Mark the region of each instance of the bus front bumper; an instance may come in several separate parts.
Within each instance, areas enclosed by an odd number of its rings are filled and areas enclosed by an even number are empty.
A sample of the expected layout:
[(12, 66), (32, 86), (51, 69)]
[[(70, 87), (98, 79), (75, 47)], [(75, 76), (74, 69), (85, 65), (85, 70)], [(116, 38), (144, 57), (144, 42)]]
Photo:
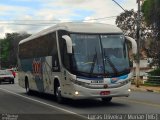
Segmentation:
[(129, 89), (131, 85), (130, 81), (129, 83), (123, 86), (116, 88), (100, 89), (93, 89), (87, 88), (74, 84), (74, 90), (71, 91), (69, 95), (62, 95), (65, 97), (73, 99), (81, 99), (96, 98), (112, 97), (128, 97), (130, 93), (130, 89)]

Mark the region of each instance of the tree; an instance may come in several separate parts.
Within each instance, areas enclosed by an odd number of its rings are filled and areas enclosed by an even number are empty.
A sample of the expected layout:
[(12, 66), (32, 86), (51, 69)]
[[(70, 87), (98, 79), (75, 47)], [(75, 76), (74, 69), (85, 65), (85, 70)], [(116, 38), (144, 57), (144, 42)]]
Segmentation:
[(150, 47), (153, 54), (152, 55), (152, 56), (154, 59), (155, 64), (159, 67), (160, 67), (160, 46), (159, 48), (160, 44), (160, 0), (145, 0), (142, 6), (142, 11), (144, 15), (145, 20), (147, 24), (147, 26), (149, 26), (153, 32), (152, 41), (152, 45)]
[(6, 35), (4, 39), (2, 39), (1, 46), (2, 46), (1, 49), (2, 53), (1, 51), (1, 55), (2, 59), (1, 57), (3, 67), (16, 66), (17, 64), (17, 58), (18, 48), (18, 44), (20, 41), (21, 40), (26, 38), (30, 36), (30, 34), (26, 33), (6, 33)]
[(136, 23), (135, 19), (137, 15), (137, 14), (133, 9), (128, 11), (127, 10), (119, 15), (118, 17), (117, 15), (116, 21), (116, 25), (123, 30), (124, 33), (129, 36), (133, 38), (135, 38)]
[(3, 64), (7, 63), (8, 59), (9, 51), (9, 42), (3, 39), (1, 39), (0, 47), (1, 45), (0, 51), (0, 55), (1, 59), (0, 60), (1, 60), (1, 64)]
[[(122, 30), (125, 34), (126, 35), (131, 37), (135, 39), (136, 39), (137, 23), (137, 11), (136, 13), (133, 9), (131, 10), (127, 10), (119, 15), (118, 17), (117, 15), (116, 24), (117, 26), (122, 29)], [(143, 44), (148, 42), (145, 40), (147, 40), (152, 36), (152, 32), (149, 27), (147, 27), (143, 17), (141, 14), (142, 21), (141, 19), (141, 51), (145, 51), (146, 49), (146, 44)], [(143, 56), (145, 55), (140, 55)]]

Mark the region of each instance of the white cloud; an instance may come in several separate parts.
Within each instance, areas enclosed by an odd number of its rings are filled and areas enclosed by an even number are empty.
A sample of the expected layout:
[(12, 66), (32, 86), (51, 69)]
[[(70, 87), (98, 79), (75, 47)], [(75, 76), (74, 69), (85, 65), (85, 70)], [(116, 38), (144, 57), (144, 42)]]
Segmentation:
[(7, 12), (7, 11), (12, 13), (17, 12), (25, 12), (29, 10), (31, 8), (26, 7), (16, 6), (6, 5), (0, 4), (0, 13)]
[[(112, 16), (116, 16), (120, 14), (123, 10), (111, 0), (44, 0), (46, 1), (39, 0), (35, 0), (39, 2), (39, 5), (41, 2), (41, 8), (37, 9), (32, 6), (28, 7), (17, 6), (5, 5), (0, 4), (0, 15), (8, 15), (7, 18), (8, 18), (10, 17), (8, 16), (13, 14), (15, 20), (31, 20), (29, 21), (14, 21), (12, 22), (27, 24), (39, 24), (43, 22), (48, 23), (48, 22), (53, 23), (49, 25), (52, 26), (53, 24), (58, 22), (69, 21), (76, 19), (81, 19), (82, 21), (86, 21), (90, 20), (90, 22), (99, 22), (111, 24), (115, 24), (115, 21), (116, 17), (107, 18), (105, 19), (101, 19), (97, 20), (97, 18), (102, 18)], [(1, 29), (0, 32), (1, 32), (0, 37), (4, 37), (4, 34), (8, 32), (16, 32), (25, 31), (31, 33), (31, 34), (50, 26), (42, 26), (24, 25), (20, 26), (16, 25), (12, 25), (0, 24)], [(136, 0), (122, 0), (125, 1), (120, 3), (123, 8), (128, 10), (133, 9), (137, 10)], [(28, 1), (29, 0), (23, 0), (31, 4), (32, 4), (32, 0)], [(30, 21), (32, 20), (46, 20), (44, 21)], [(18, 1), (20, 2), (21, 0), (11, 0), (14, 1)], [(46, 21), (48, 20), (53, 20), (51, 21)], [(0, 23), (2, 22), (1, 20)]]
[(52, 20), (62, 18), (63, 19), (67, 19), (68, 17), (68, 15), (75, 15), (72, 13), (73, 12), (68, 9), (59, 9), (61, 10), (57, 9), (53, 10), (54, 9), (41, 9), (43, 10), (39, 10), (36, 14), (36, 16), (37, 16), (42, 19), (47, 20)]
[(124, 5), (125, 9), (129, 10), (132, 9), (134, 9), (136, 12), (138, 8), (137, 1), (138, 0), (125, 0), (123, 7)]
[(86, 17), (83, 22), (92, 22), (92, 23), (97, 21), (93, 19), (95, 18), (87, 17)]
[(11, 30), (13, 29), (9, 26), (6, 26), (0, 25), (0, 29), (1, 27), (0, 32), (0, 38), (4, 38), (5, 37), (5, 33), (10, 33), (14, 31), (15, 30)]
[[(56, 6), (61, 8), (62, 7), (68, 9), (73, 12), (75, 10), (88, 10), (93, 11), (93, 14), (85, 17), (84, 20), (87, 18), (101, 18), (111, 16), (116, 16), (120, 14), (122, 12), (124, 12), (118, 5), (111, 0), (91, 0), (93, 1), (85, 0), (58, 0), (60, 1), (49, 3), (45, 3), (44, 5), (48, 7), (49, 5), (49, 7)], [(120, 5), (125, 9), (135, 9), (136, 7), (136, 0), (124, 0), (124, 4)], [(97, 22), (105, 22), (111, 24), (115, 24), (115, 19), (114, 17), (112, 18), (105, 19), (101, 19)], [(117, 1), (118, 3), (118, 0)]]

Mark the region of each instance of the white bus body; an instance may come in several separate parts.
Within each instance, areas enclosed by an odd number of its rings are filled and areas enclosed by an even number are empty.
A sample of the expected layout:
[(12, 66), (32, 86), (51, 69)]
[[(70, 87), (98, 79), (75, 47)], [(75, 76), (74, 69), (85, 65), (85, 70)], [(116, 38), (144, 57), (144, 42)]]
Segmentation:
[(110, 101), (112, 97), (123, 96), (128, 96), (129, 92), (128, 90), (130, 86), (131, 82), (130, 80), (132, 76), (129, 63), (128, 50), (126, 43), (126, 40), (130, 40), (134, 48), (133, 52), (136, 52), (136, 42), (131, 38), (125, 37), (120, 29), (114, 26), (106, 24), (94, 23), (74, 23), (61, 23), (42, 31), (23, 40), (19, 44), (19, 52), (18, 56), (19, 60), (19, 85), (27, 89), (27, 93), (31, 90), (38, 91), (44, 93), (54, 94), (57, 98), (58, 102), (60, 102), (64, 99), (61, 98), (81, 99), (92, 98), (101, 98), (106, 101)]

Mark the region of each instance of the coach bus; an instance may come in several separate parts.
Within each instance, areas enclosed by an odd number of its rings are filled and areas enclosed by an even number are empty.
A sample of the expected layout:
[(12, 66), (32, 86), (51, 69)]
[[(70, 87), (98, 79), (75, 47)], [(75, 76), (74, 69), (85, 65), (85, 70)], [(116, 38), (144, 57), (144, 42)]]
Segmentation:
[(128, 97), (130, 92), (131, 76), (132, 78), (131, 66), (129, 58), (129, 50), (127, 44), (129, 40), (132, 46), (132, 51), (135, 55), (137, 50), (136, 48), (137, 46), (135, 40), (129, 37), (125, 36), (122, 31), (117, 27), (112, 25), (99, 23), (79, 23), (69, 22), (67, 23), (60, 23), (54, 26), (44, 30), (25, 39), (19, 42), (19, 48), (18, 54), (19, 80), (19, 85), (24, 88), (25, 88), (27, 93), (31, 91), (37, 91), (41, 93), (54, 94), (58, 102), (60, 103), (66, 98), (77, 99), (100, 98), (105, 102), (110, 102), (113, 97), (124, 96)]

